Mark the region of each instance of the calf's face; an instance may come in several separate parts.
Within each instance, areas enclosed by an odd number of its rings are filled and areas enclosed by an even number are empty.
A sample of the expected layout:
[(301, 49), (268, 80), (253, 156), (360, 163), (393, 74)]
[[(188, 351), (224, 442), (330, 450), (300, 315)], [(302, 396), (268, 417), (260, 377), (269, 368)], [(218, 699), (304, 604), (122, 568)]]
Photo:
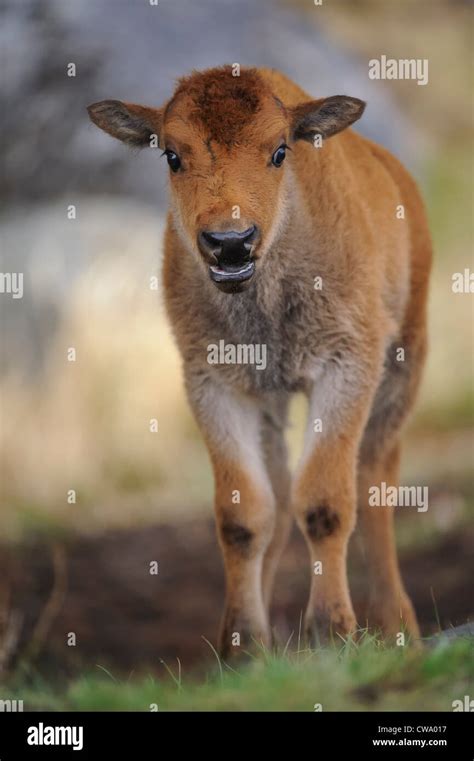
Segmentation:
[(289, 140), (288, 122), (284, 108), (269, 94), (251, 93), (231, 76), (228, 98), (221, 87), (207, 92), (198, 102), (186, 93), (178, 94), (167, 109), (163, 124), (162, 139), (170, 167), (170, 183), (175, 217), (189, 247), (202, 258), (214, 283), (223, 290), (231, 292), (243, 289), (253, 276), (257, 260), (267, 249), (281, 212), (284, 171), (283, 165)]
[(118, 101), (102, 101), (89, 107), (89, 115), (95, 124), (113, 136), (133, 146), (158, 148), (168, 162), (174, 223), (190, 254), (198, 258), (217, 287), (226, 293), (235, 293), (245, 289), (253, 278), (263, 257), (271, 255), (271, 244), (284, 220), (288, 178), (287, 155), (296, 139), (312, 141), (317, 133), (326, 138), (348, 126), (362, 114), (364, 104), (359, 100), (342, 96), (304, 103), (288, 109), (271, 91), (263, 77), (254, 69), (241, 70), (240, 76), (234, 76), (230, 66), (193, 74), (180, 81), (172, 99), (161, 108), (156, 109)]

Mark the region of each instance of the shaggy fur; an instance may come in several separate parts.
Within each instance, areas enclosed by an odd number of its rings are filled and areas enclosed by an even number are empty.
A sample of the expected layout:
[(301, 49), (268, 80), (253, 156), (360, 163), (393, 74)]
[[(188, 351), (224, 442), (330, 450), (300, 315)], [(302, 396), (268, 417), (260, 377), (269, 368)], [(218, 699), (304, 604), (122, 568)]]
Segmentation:
[(174, 106), (180, 98), (190, 101), (190, 116), (193, 122), (199, 122), (207, 134), (210, 141), (216, 141), (225, 146), (230, 147), (236, 142), (243, 129), (262, 106), (266, 89), (264, 82), (256, 69), (244, 69), (239, 77), (230, 76), (225, 66), (221, 68), (196, 73), (180, 79), (174, 95), (167, 108), (166, 114), (170, 114)]
[[(161, 148), (174, 151), (182, 159), (179, 171), (170, 174), (171, 204), (165, 240), (164, 283), (167, 309), (182, 357), (188, 397), (208, 447), (215, 476), (217, 526), (226, 569), (227, 598), (219, 645), (225, 655), (236, 652), (234, 632), (244, 648), (252, 637), (269, 643), (268, 611), (275, 571), (294, 516), (306, 538), (311, 558), (311, 591), (305, 619), (307, 635), (349, 634), (356, 626), (346, 575), (346, 551), (358, 510), (371, 577), (368, 622), (391, 636), (403, 627), (416, 636), (417, 622), (399, 573), (393, 533), (393, 507), (368, 507), (368, 489), (382, 481), (397, 485), (400, 430), (415, 399), (426, 351), (426, 300), (432, 248), (424, 208), (414, 181), (397, 160), (381, 147), (346, 128), (362, 115), (364, 103), (346, 95), (314, 100), (282, 74), (272, 70), (245, 69), (235, 78), (229, 66), (192, 75), (180, 81), (172, 100), (160, 110), (109, 101), (89, 107), (92, 120), (103, 129), (128, 142), (145, 144), (150, 125), (159, 135)], [(238, 293), (222, 293), (210, 279), (208, 266), (196, 242), (201, 231), (245, 230), (256, 224), (260, 233), (252, 251), (256, 273)], [(284, 433), (289, 395), (301, 389), (309, 402), (308, 426), (301, 462), (292, 480), (288, 471)], [(251, 365), (208, 364), (208, 347), (222, 339), (231, 344), (266, 344), (268, 364), (264, 372)], [(290, 147), (282, 167), (272, 165), (272, 154), (283, 143)], [(325, 138), (321, 149), (311, 145), (317, 134)], [(323, 571), (314, 574), (315, 562)]]

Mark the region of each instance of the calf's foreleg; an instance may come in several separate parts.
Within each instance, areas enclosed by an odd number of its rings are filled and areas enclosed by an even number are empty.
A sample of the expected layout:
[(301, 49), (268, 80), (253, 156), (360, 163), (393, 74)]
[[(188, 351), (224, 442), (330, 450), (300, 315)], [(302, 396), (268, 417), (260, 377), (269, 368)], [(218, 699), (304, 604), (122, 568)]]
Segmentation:
[(263, 597), (267, 612), (270, 607), (275, 577), (282, 553), (287, 543), (293, 521), (290, 498), (291, 477), (288, 465), (288, 456), (285, 438), (285, 430), (287, 419), (288, 396), (284, 394), (278, 394), (272, 399), (272, 403), (263, 411), (262, 432), (262, 441), (266, 468), (271, 482), (275, 500), (275, 522), (273, 534), (265, 554), (263, 568)]
[(364, 429), (377, 381), (375, 368), (368, 368), (363, 374), (366, 383), (353, 386), (360, 371), (335, 367), (327, 369), (313, 390), (310, 402), (310, 416), (303, 460), (296, 477), (293, 489), (293, 503), (297, 520), (309, 548), (312, 566), (310, 595), (305, 617), (305, 632), (310, 641), (323, 642), (329, 638), (345, 637), (356, 629), (356, 621), (349, 593), (346, 565), (348, 543), (355, 524), (357, 495), (356, 476), (359, 443)]
[(218, 383), (208, 376), (198, 374), (187, 378), (188, 395), (208, 448), (213, 468), (215, 484), (215, 511), (217, 530), (224, 561), (226, 580), (226, 600), (219, 638), (219, 649), (224, 658), (261, 643), (267, 647), (270, 643), (270, 632), (262, 591), (262, 573), (264, 556), (273, 534), (275, 513), (275, 501), (270, 481), (266, 471), (261, 443), (261, 414), (257, 402), (237, 393)]

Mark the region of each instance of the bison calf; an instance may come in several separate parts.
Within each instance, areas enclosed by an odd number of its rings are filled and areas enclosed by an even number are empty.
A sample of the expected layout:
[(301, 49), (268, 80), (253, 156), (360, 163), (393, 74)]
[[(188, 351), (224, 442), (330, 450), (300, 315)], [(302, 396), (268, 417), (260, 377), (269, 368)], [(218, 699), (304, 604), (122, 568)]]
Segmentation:
[[(172, 98), (161, 109), (108, 100), (89, 106), (90, 117), (97, 126), (131, 146), (160, 146), (169, 164), (171, 203), (166, 233), (163, 277), (167, 309), (182, 357), (188, 397), (208, 448), (214, 472), (216, 521), (226, 569), (227, 597), (220, 637), (221, 652), (228, 655), (236, 642), (246, 647), (250, 639), (270, 643), (268, 611), (275, 572), (294, 515), (308, 543), (311, 560), (311, 590), (305, 620), (308, 635), (348, 634), (357, 628), (347, 582), (346, 555), (358, 508), (371, 576), (368, 622), (391, 635), (403, 627), (416, 636), (417, 621), (399, 573), (393, 530), (393, 507), (369, 507), (368, 490), (373, 484), (398, 484), (400, 430), (414, 401), (426, 352), (426, 304), (431, 248), (424, 208), (413, 179), (388, 151), (348, 129), (364, 113), (364, 102), (342, 95), (314, 100), (290, 80), (275, 70), (224, 67), (195, 73), (181, 80)], [(303, 390), (309, 401), (309, 421), (300, 464), (291, 484), (284, 435), (289, 396)], [(265, 348), (265, 363), (252, 362), (250, 349)]]

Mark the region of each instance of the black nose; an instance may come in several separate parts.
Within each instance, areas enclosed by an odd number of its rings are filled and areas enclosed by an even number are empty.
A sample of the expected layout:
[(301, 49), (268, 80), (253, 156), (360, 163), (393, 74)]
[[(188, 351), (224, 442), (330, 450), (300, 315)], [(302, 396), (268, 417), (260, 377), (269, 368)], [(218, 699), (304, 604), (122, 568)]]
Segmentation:
[(199, 234), (198, 239), (200, 247), (205, 253), (213, 255), (220, 263), (233, 264), (242, 263), (249, 258), (253, 244), (257, 236), (257, 227), (253, 225), (243, 232), (230, 231), (222, 232), (204, 231)]

